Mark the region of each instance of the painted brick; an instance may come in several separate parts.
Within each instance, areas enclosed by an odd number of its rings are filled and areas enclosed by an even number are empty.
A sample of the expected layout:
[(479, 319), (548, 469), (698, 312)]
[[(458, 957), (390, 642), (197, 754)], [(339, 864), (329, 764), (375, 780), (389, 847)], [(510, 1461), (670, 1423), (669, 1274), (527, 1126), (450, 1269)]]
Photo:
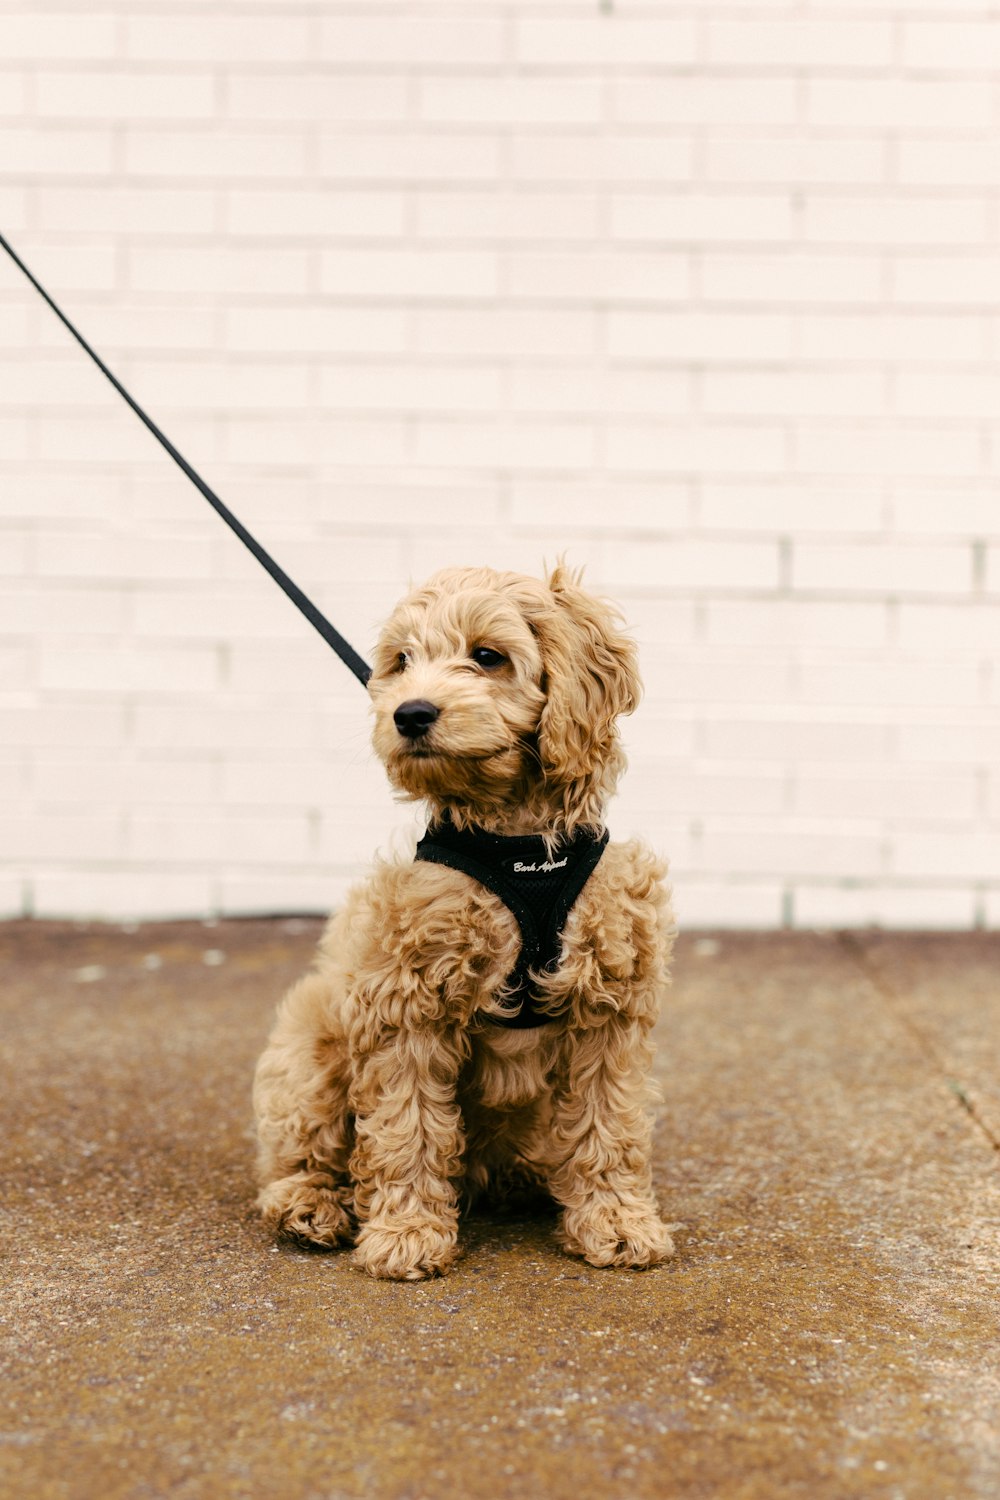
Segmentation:
[(1000, 600), (994, 603), (969, 605), (904, 603), (899, 606), (895, 621), (896, 638), (902, 648), (954, 653), (976, 653), (985, 658), (994, 652), (1000, 639)]
[(701, 842), (700, 869), (723, 870), (735, 875), (801, 880), (806, 875), (822, 874), (838, 877), (871, 877), (882, 873), (882, 849), (879, 834), (862, 823), (840, 819), (833, 828), (826, 819), (786, 818), (777, 830), (772, 820), (718, 820), (707, 825)]
[(221, 361), (170, 358), (141, 362), (133, 360), (130, 375), (135, 390), (150, 410), (163, 411), (166, 407), (225, 413), (248, 409), (299, 411), (309, 401), (312, 387), (311, 373), (305, 363), (255, 361), (251, 359)]
[(337, 74), (296, 70), (286, 73), (247, 71), (232, 74), (227, 80), (225, 112), (230, 119), (257, 123), (272, 120), (284, 127), (291, 123), (307, 121), (328, 127), (331, 121), (354, 122), (401, 122), (408, 115), (408, 81), (404, 73)]
[(976, 902), (972, 892), (943, 886), (924, 887), (916, 884), (838, 885), (823, 886), (803, 883), (795, 891), (794, 913), (797, 925), (823, 929), (847, 929), (860, 927), (913, 928), (932, 930), (967, 929), (975, 923)]
[(1000, 862), (1000, 826), (971, 830), (954, 823), (946, 827), (932, 830), (898, 830), (893, 841), (892, 872), (904, 877), (935, 881), (950, 880), (963, 882), (996, 881)]
[(887, 19), (871, 21), (842, 17), (835, 19), (797, 16), (787, 21), (761, 19), (710, 21), (706, 27), (707, 60), (712, 65), (742, 68), (765, 68), (787, 71), (799, 68), (829, 69), (854, 66), (861, 57), (869, 70), (887, 66), (893, 61), (893, 27)]
[[(94, 587), (70, 588), (62, 586), (36, 587), (33, 583), (22, 579), (6, 587), (0, 598), (0, 632), (11, 635), (25, 635), (40, 639), (47, 633), (76, 633), (87, 636), (118, 636), (127, 628), (130, 597), (126, 590), (111, 590), (100, 584)], [(0, 568), (7, 572), (7, 561), (0, 541)], [(27, 572), (27, 554), (23, 571)]]
[(673, 902), (678, 922), (685, 931), (707, 928), (755, 929), (759, 928), (772, 929), (782, 926), (783, 892), (781, 885), (774, 881), (757, 881), (707, 880), (685, 873), (675, 879), (673, 885)]
[(59, 129), (15, 128), (11, 127), (0, 134), (0, 169), (8, 180), (54, 176), (72, 179), (82, 175), (110, 173), (112, 166), (112, 132), (108, 129)]
[(613, 254), (513, 251), (504, 258), (505, 282), (513, 297), (558, 303), (566, 301), (608, 301), (616, 304), (641, 303), (682, 303), (692, 295), (691, 262), (686, 254), (646, 253), (623, 249)]
[(888, 641), (889, 621), (886, 608), (883, 604), (809, 600), (783, 600), (759, 601), (751, 615), (742, 602), (719, 600), (709, 602), (706, 607), (705, 640), (711, 646), (737, 646), (793, 649), (816, 646), (829, 648), (882, 650)]
[(230, 915), (257, 915), (270, 916), (284, 914), (324, 916), (331, 910), (342, 904), (354, 877), (335, 872), (326, 866), (319, 868), (311, 860), (309, 868), (300, 872), (270, 871), (258, 874), (224, 873), (216, 882), (221, 910)]
[(884, 761), (891, 749), (891, 732), (880, 722), (865, 722), (860, 715), (854, 719), (839, 709), (834, 717), (823, 717), (814, 705), (799, 709), (800, 718), (791, 717), (788, 704), (780, 706), (769, 716), (744, 714), (737, 719), (730, 708), (723, 708), (718, 716), (706, 720), (703, 737), (706, 755), (719, 762), (775, 761), (791, 767), (812, 761), (830, 759), (854, 764)]
[(900, 257), (893, 265), (893, 296), (898, 303), (913, 303), (932, 307), (936, 304), (960, 306), (965, 305), (994, 306), (1000, 270), (1000, 255), (935, 256), (922, 254)]
[(798, 351), (807, 360), (951, 364), (981, 361), (988, 353), (988, 329), (981, 314), (943, 315), (921, 311), (873, 311), (867, 316), (802, 312), (798, 325)]
[(898, 729), (898, 754), (902, 763), (962, 766), (968, 765), (990, 767), (1000, 763), (1000, 723), (977, 714), (950, 714), (945, 717), (928, 713), (914, 716)]
[(799, 131), (784, 137), (773, 133), (761, 134), (745, 131), (730, 136), (710, 137), (706, 143), (706, 175), (709, 181), (727, 184), (754, 183), (802, 188), (808, 184), (842, 184), (855, 188), (863, 184), (880, 184), (885, 180), (888, 158), (886, 144), (870, 133), (861, 133), (812, 136)]
[(716, 477), (700, 486), (698, 522), (705, 531), (727, 531), (779, 535), (789, 537), (850, 533), (863, 535), (881, 533), (885, 528), (886, 509), (882, 485), (876, 481), (861, 481), (853, 476), (845, 482), (797, 480), (783, 489), (772, 482), (766, 484), (728, 481)]
[(1000, 24), (996, 19), (980, 21), (965, 16), (951, 18), (947, 22), (909, 21), (903, 25), (901, 57), (904, 67), (916, 70), (926, 69), (935, 74), (953, 69), (972, 74), (988, 74), (1000, 67)]
[(20, 704), (9, 703), (0, 707), (0, 744), (40, 749), (71, 744), (81, 747), (98, 747), (103, 750), (118, 749), (126, 739), (127, 725), (126, 712), (122, 705), (96, 701), (80, 702), (55, 701), (44, 704), (33, 701)]
[(930, 490), (916, 489), (910, 485), (902, 485), (891, 495), (890, 502), (893, 530), (902, 536), (910, 533), (973, 538), (1000, 536), (1000, 511), (996, 503), (996, 496), (991, 486), (961, 488), (953, 484)]
[(28, 86), (26, 76), (6, 71), (3, 82), (3, 87), (0, 91), (0, 117), (13, 117), (22, 115), (25, 111), (28, 94)]
[(404, 462), (409, 453), (405, 423), (398, 417), (392, 418), (355, 419), (332, 422), (315, 417), (298, 417), (270, 420), (235, 417), (227, 424), (228, 448), (231, 456), (243, 462), (284, 465), (329, 462), (355, 464)]
[(298, 638), (299, 625), (295, 610), (289, 608), (278, 590), (242, 595), (216, 588), (209, 596), (201, 593), (192, 595), (188, 589), (163, 591), (146, 588), (135, 596), (132, 611), (132, 629), (138, 637), (159, 637), (172, 640), (228, 641), (232, 640)]
[(601, 135), (590, 134), (583, 150), (579, 136), (571, 134), (533, 134), (526, 130), (518, 130), (512, 134), (507, 147), (510, 173), (514, 180), (541, 180), (558, 182), (613, 183), (619, 187), (628, 182), (683, 183), (693, 180), (695, 168), (695, 144), (692, 136), (684, 136), (612, 131), (606, 127)]
[(133, 127), (126, 130), (124, 138), (125, 171), (138, 177), (156, 177), (176, 180), (214, 178), (227, 184), (234, 179), (268, 179), (286, 183), (302, 176), (306, 162), (305, 133), (269, 133), (264, 130), (207, 130), (202, 127), (188, 134), (178, 129), (168, 131)]
[(134, 865), (112, 870), (96, 868), (85, 861), (75, 871), (43, 868), (32, 872), (29, 879), (33, 914), (41, 918), (126, 919), (200, 917), (213, 909), (213, 880), (206, 874), (195, 871), (172, 872), (157, 868), (138, 869)]
[[(118, 257), (112, 244), (94, 244), (54, 245), (43, 240), (37, 248), (32, 236), (19, 236), (18, 250), (47, 287), (59, 290), (62, 300), (72, 296), (75, 302), (80, 293), (113, 291), (118, 285)], [(63, 349), (67, 347), (68, 338), (62, 340)]]
[(231, 66), (259, 62), (307, 62), (310, 56), (310, 32), (307, 18), (293, 13), (272, 16), (257, 14), (251, 22), (239, 15), (214, 15), (204, 10), (199, 14), (126, 14), (124, 22), (125, 56), (139, 62), (180, 63), (202, 67), (206, 62), (221, 63)]
[(215, 111), (214, 81), (207, 72), (189, 70), (174, 72), (85, 71), (75, 72), (48, 69), (38, 73), (35, 83), (38, 113), (42, 118), (69, 120), (79, 117), (85, 120), (103, 119), (114, 122), (123, 118), (145, 120), (210, 119)]
[(27, 227), (27, 194), (21, 187), (2, 185), (0, 189), (0, 210), (3, 214), (5, 226), (9, 233), (19, 234)]
[(495, 138), (474, 133), (409, 130), (404, 133), (322, 132), (319, 143), (319, 167), (322, 175), (330, 180), (426, 182), (466, 181), (478, 185), (500, 176), (500, 142)]
[[(100, 344), (100, 351), (110, 365), (126, 350), (173, 349), (202, 350), (215, 348), (217, 319), (214, 309), (193, 304), (195, 299), (189, 296), (180, 304), (167, 308), (152, 307), (148, 296), (134, 301), (125, 296), (115, 306), (103, 304), (88, 310), (74, 305), (75, 320), (95, 348)], [(56, 348), (63, 352), (69, 347), (67, 332), (53, 319), (42, 322), (38, 332), (38, 345), (43, 348)]]
[(603, 370), (575, 366), (532, 366), (511, 368), (509, 381), (510, 403), (515, 412), (573, 413), (662, 416), (667, 413), (677, 415), (689, 413), (693, 402), (692, 381), (684, 372), (644, 368)]
[(976, 476), (983, 472), (984, 456), (979, 432), (972, 426), (890, 426), (886, 424), (866, 429), (857, 426), (831, 425), (822, 427), (801, 427), (796, 434), (796, 462), (802, 471), (822, 474), (899, 475), (911, 474), (917, 479), (938, 476), (948, 478), (960, 475)]
[(880, 373), (867, 370), (805, 370), (800, 367), (793, 370), (757, 370), (750, 372), (707, 371), (703, 385), (703, 405), (707, 413), (737, 415), (756, 414), (774, 416), (879, 416), (886, 406), (885, 379)]
[(972, 579), (972, 556), (969, 548), (956, 544), (937, 545), (914, 543), (907, 544), (871, 542), (848, 545), (835, 543), (819, 544), (804, 542), (795, 545), (792, 566), (793, 585), (796, 589), (847, 594), (872, 593), (888, 596), (903, 594), (964, 594), (970, 590)]
[(334, 236), (350, 239), (399, 236), (403, 226), (403, 198), (398, 192), (320, 191), (277, 191), (272, 188), (265, 191), (239, 190), (228, 195), (226, 214), (227, 227), (236, 235), (278, 238), (318, 237), (324, 240)]
[(668, 421), (640, 423), (623, 420), (608, 428), (605, 447), (607, 466), (625, 472), (656, 472), (664, 475), (734, 473), (749, 475), (781, 472), (785, 458), (785, 438), (781, 427), (759, 424), (689, 423)]
[[(423, 362), (406, 365), (395, 363), (324, 365), (320, 372), (320, 398), (332, 410), (361, 411), (400, 411), (417, 412), (438, 411), (495, 413), (501, 403), (501, 372), (494, 366), (461, 364), (439, 365)], [(408, 501), (401, 501), (400, 521), (409, 520)]]
[(947, 374), (932, 370), (899, 370), (893, 383), (894, 407), (899, 414), (908, 417), (912, 416), (968, 418), (978, 417), (989, 418), (1000, 412), (1000, 370), (991, 367), (976, 371), (951, 371)]
[(376, 58), (381, 66), (422, 66), (471, 68), (500, 63), (505, 55), (504, 21), (493, 16), (476, 18), (364, 14), (361, 6), (357, 14), (324, 16), (320, 23), (319, 55), (340, 67), (350, 63), (369, 69)]
[(79, 694), (181, 694), (187, 699), (212, 692), (218, 686), (218, 659), (215, 649), (202, 646), (171, 647), (151, 644), (145, 646), (132, 644), (83, 646), (54, 639), (44, 645), (38, 659), (38, 686), (44, 692), (57, 693), (69, 691)]
[(518, 422), (498, 423), (491, 420), (481, 422), (461, 421), (439, 422), (422, 418), (417, 423), (415, 443), (415, 461), (420, 464), (495, 469), (572, 469), (587, 471), (594, 466), (596, 447), (593, 427), (588, 423), (547, 421), (543, 423)]
[(466, 189), (444, 193), (420, 192), (416, 202), (416, 231), (420, 238), (450, 243), (487, 240), (501, 245), (511, 241), (587, 240), (596, 235), (599, 203), (596, 195), (572, 192), (477, 193)]
[(301, 352), (335, 355), (349, 353), (369, 354), (402, 353), (406, 346), (408, 320), (404, 309), (325, 304), (268, 306), (260, 303), (231, 308), (226, 317), (226, 344), (233, 350), (265, 353), (277, 349), (285, 353)]
[(976, 777), (969, 769), (949, 775), (904, 773), (897, 767), (852, 767), (847, 773), (839, 766), (806, 766), (799, 768), (794, 777), (793, 809), (798, 814), (810, 817), (821, 816), (901, 821), (945, 822), (955, 820), (972, 821), (976, 815), (978, 790)]
[(985, 197), (969, 198), (950, 195), (944, 203), (940, 196), (929, 193), (918, 196), (864, 195), (813, 195), (807, 199), (802, 215), (802, 231), (806, 242), (895, 245), (912, 243), (930, 246), (942, 244), (963, 246), (982, 243), (988, 238), (989, 204)]
[(91, 61), (107, 59), (114, 56), (116, 49), (116, 18), (113, 13), (74, 14), (69, 11), (49, 15), (7, 14), (0, 16), (0, 57), (7, 61), (35, 64), (44, 61)]
[(514, 55), (518, 62), (530, 66), (548, 66), (556, 68), (641, 66), (645, 69), (656, 67), (679, 67), (696, 63), (698, 56), (698, 40), (695, 20), (682, 17), (649, 19), (624, 15), (517, 19), (514, 23)]
[(612, 235), (623, 240), (655, 240), (670, 244), (695, 242), (699, 243), (782, 242), (790, 238), (792, 226), (792, 205), (784, 194), (720, 194), (636, 194), (615, 196), (611, 205)]
[[(645, 484), (615, 479), (606, 481), (555, 478), (542, 481), (535, 479), (516, 480), (511, 486), (511, 519), (515, 526), (557, 528), (571, 514), (577, 527), (611, 533), (632, 529), (646, 532), (686, 530), (691, 516), (692, 502), (688, 487), (683, 484)], [(677, 605), (671, 603), (658, 606), (673, 619)], [(686, 614), (685, 638), (691, 633), (693, 617)], [(636, 623), (636, 610), (630, 608), (629, 619), (634, 629)]]
[(881, 129), (965, 130), (989, 127), (992, 117), (991, 90), (986, 81), (889, 77), (869, 77), (811, 79), (806, 88), (806, 121), (809, 126)]
[(2, 874), (0, 878), (0, 920), (13, 919), (28, 915), (30, 890), (27, 883), (22, 876)]
[(793, 333), (792, 318), (782, 315), (736, 311), (729, 313), (689, 311), (640, 313), (629, 311), (612, 311), (607, 320), (607, 350), (615, 358), (654, 360), (667, 365), (692, 362), (754, 363), (760, 361), (785, 361), (791, 356)]
[(101, 805), (117, 808), (124, 804), (173, 804), (184, 802), (208, 806), (215, 803), (215, 768), (211, 760), (148, 758), (137, 760), (118, 757), (112, 760), (98, 750), (86, 755), (79, 747), (61, 747), (57, 750), (39, 754), (32, 765), (32, 790), (38, 804), (51, 808), (64, 804)]
[(964, 136), (952, 138), (937, 138), (924, 134), (900, 140), (897, 147), (895, 168), (897, 180), (902, 184), (933, 185), (948, 189), (972, 185), (994, 190), (996, 183), (996, 157), (995, 140), (991, 133), (984, 133), (981, 139)]
[(0, 416), (0, 459), (4, 462), (23, 462), (28, 458), (30, 429), (27, 421), (24, 417), (11, 416)]
[(609, 584), (613, 587), (627, 583), (632, 586), (657, 588), (667, 595), (697, 589), (772, 589), (778, 584), (778, 547), (762, 542), (677, 540), (644, 542), (611, 541), (606, 545), (605, 560)]
[[(34, 425), (34, 436), (38, 455), (48, 462), (105, 464), (114, 462), (157, 463), (160, 453), (151, 435), (119, 405), (85, 418), (61, 413), (41, 414)], [(210, 421), (197, 414), (187, 417), (182, 428), (174, 430), (175, 439), (181, 448), (202, 461), (210, 460), (217, 450), (216, 434)]]
[(611, 82), (612, 118), (627, 124), (696, 127), (712, 126), (793, 125), (797, 115), (796, 87), (793, 79), (776, 77), (706, 76), (671, 76), (622, 78)]
[(203, 296), (215, 295), (234, 296), (255, 291), (262, 294), (291, 295), (304, 292), (308, 284), (309, 265), (306, 251), (236, 246), (195, 248), (178, 246), (169, 248), (130, 249), (125, 260), (128, 285), (135, 293), (196, 293)]
[(60, 809), (55, 810), (24, 812), (0, 819), (0, 841), (7, 860), (22, 859), (32, 862), (53, 860), (71, 862), (82, 855), (100, 859), (112, 859), (121, 854), (122, 817), (116, 809), (89, 811)]
[(495, 252), (424, 249), (420, 250), (383, 250), (370, 248), (356, 251), (341, 249), (324, 253), (321, 258), (321, 285), (324, 293), (339, 297), (361, 296), (379, 298), (431, 299), (452, 301), (495, 297), (499, 290), (499, 259)]
[(603, 91), (599, 80), (590, 78), (562, 78), (522, 76), (502, 77), (481, 76), (470, 78), (425, 76), (418, 80), (418, 118), (431, 123), (454, 124), (458, 122), (481, 125), (596, 125), (602, 117)]
[(480, 310), (455, 308), (439, 311), (420, 311), (414, 319), (414, 341), (419, 351), (434, 355), (486, 355), (551, 358), (584, 358), (593, 352), (597, 339), (597, 323), (590, 311), (540, 309), (532, 311), (518, 309), (492, 308)]
[(995, 544), (989, 546), (985, 552), (985, 587), (990, 594), (1000, 597), (1000, 545)]
[(815, 657), (799, 662), (799, 697), (802, 702), (838, 706), (872, 705), (889, 714), (896, 705), (908, 708), (936, 705), (967, 709), (977, 704), (982, 696), (978, 663), (941, 656), (929, 659), (922, 656), (897, 661), (887, 658), (875, 660), (823, 659)]
[(213, 194), (195, 189), (182, 191), (131, 189), (98, 193), (60, 187), (42, 187), (37, 194), (38, 222), (43, 229), (61, 232), (71, 229), (75, 232), (117, 233), (142, 236), (171, 234), (198, 235), (211, 231), (215, 224), (215, 203)]
[(754, 250), (740, 254), (710, 250), (702, 257), (701, 282), (705, 301), (734, 304), (770, 303), (776, 305), (813, 306), (829, 304), (868, 305), (882, 301), (884, 272), (876, 255), (829, 255), (816, 251), (804, 253), (792, 249), (766, 255)]

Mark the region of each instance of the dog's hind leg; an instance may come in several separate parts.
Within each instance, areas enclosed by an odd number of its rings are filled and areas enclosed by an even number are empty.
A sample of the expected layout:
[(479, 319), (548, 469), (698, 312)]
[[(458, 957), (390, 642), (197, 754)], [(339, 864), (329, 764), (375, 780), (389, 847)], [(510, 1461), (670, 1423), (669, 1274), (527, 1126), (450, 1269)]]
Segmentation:
[(328, 1249), (354, 1239), (353, 1189), (347, 1168), (353, 1144), (353, 1124), (348, 1107), (347, 1041), (331, 1033), (326, 1019), (328, 983), (321, 975), (311, 974), (294, 986), (282, 1004), (274, 1031), (256, 1069), (254, 1099), (258, 1130), (258, 1175), (261, 1186), (257, 1201), (266, 1222), (277, 1235), (312, 1248)]

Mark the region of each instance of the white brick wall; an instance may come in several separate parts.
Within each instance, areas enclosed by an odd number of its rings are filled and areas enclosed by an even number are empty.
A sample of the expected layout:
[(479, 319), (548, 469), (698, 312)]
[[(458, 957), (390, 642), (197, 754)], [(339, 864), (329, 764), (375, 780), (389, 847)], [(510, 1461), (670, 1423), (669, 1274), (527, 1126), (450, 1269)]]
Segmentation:
[[(1000, 904), (1000, 16), (982, 0), (334, 0), (317, 7), (272, 1), (0, 0), (0, 226), (169, 435), (362, 651), (406, 582), (449, 562), (487, 562), (534, 571), (562, 550), (623, 605), (642, 643), (648, 696), (627, 731), (633, 769), (614, 813), (615, 832), (642, 831), (671, 856), (682, 923), (998, 925)], [(116, 916), (325, 908), (410, 813), (394, 807), (369, 752), (362, 693), (113, 394), (6, 260), (0, 261), (0, 906), (4, 912)]]

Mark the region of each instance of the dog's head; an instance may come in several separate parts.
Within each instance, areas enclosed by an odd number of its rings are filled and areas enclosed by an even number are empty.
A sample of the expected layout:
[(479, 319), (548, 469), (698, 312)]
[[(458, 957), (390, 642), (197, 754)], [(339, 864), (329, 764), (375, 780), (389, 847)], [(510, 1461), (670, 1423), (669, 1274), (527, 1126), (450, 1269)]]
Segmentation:
[(485, 568), (445, 570), (400, 603), (384, 628), (375, 653), (369, 688), (375, 712), (374, 745), (395, 788), (407, 798), (427, 801), (435, 814), (448, 807), (456, 823), (557, 832), (601, 825), (607, 801), (624, 766), (615, 720), (635, 708), (640, 690), (633, 643), (618, 630), (613, 610), (581, 589), (577, 578), (558, 565), (544, 581)]

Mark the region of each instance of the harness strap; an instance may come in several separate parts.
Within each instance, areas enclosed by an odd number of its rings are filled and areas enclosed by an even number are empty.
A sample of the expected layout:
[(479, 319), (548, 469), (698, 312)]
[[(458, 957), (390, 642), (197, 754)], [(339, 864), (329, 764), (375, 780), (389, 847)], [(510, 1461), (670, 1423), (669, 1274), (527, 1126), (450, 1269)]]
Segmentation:
[(459, 830), (446, 818), (427, 833), (417, 846), (416, 859), (459, 870), (495, 894), (513, 914), (521, 934), (521, 949), (515, 966), (505, 983), (509, 992), (503, 1015), (489, 1017), (498, 1024), (518, 1029), (535, 1028), (555, 1019), (541, 1009), (531, 983), (532, 972), (555, 968), (560, 958), (562, 932), (571, 909), (600, 860), (610, 837), (606, 830), (600, 837), (584, 830), (560, 844), (550, 856), (542, 836), (496, 836), (478, 828)]
[(226, 506), (128, 392), (39, 282), (1, 233), (0, 246), (12, 259), (75, 339), (165, 450), (221, 517), (360, 682), (365, 686), (371, 675), (371, 668)]

